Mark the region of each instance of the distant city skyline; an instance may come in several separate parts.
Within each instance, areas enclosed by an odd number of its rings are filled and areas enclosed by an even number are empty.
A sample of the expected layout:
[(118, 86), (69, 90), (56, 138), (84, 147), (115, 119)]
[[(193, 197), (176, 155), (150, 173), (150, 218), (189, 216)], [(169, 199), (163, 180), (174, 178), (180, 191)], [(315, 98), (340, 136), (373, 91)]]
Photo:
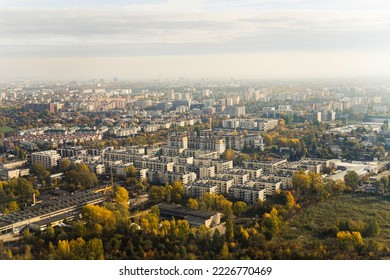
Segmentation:
[(41, 79), (80, 79), (117, 77), (124, 80), (136, 79), (175, 78), (324, 78), (387, 75), (390, 71), (390, 3), (385, 1), (333, 1), (294, 0), (196, 1), (111, 1), (105, 0), (91, 1), (52, 1), (0, 0), (0, 80)]

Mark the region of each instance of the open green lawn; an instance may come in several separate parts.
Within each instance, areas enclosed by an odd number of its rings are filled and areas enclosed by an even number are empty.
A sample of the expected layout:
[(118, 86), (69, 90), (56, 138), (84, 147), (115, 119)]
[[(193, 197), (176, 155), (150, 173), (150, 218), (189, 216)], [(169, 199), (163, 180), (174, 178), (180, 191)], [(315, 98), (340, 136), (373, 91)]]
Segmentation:
[(6, 133), (14, 131), (15, 129), (11, 127), (7, 126), (2, 126), (4, 127), (0, 127), (0, 132)]
[(335, 232), (340, 220), (351, 219), (355, 221), (362, 221), (366, 222), (374, 218), (379, 222), (381, 230), (376, 240), (390, 246), (390, 201), (386, 199), (376, 196), (372, 196), (360, 194), (345, 194), (343, 195), (320, 203), (305, 210), (293, 219), (289, 221), (287, 226), (283, 234), (283, 238), (288, 239), (298, 239), (304, 244), (310, 244), (314, 241), (324, 241), (335, 238)]

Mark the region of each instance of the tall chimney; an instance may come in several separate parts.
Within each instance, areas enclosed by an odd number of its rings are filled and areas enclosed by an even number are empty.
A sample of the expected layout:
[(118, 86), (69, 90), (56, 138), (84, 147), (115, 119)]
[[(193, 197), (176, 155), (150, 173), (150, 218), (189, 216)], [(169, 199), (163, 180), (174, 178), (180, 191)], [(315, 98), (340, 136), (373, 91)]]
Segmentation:
[(210, 127), (210, 131), (212, 131), (212, 117), (210, 117), (209, 120)]
[(36, 196), (35, 192), (33, 192), (32, 197), (33, 201), (33, 205), (37, 204), (36, 203)]

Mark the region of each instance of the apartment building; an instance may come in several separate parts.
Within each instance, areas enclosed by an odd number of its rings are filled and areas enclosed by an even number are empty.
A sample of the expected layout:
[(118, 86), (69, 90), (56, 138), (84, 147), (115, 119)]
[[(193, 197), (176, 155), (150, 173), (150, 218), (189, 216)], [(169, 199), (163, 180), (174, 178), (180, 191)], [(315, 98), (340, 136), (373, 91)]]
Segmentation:
[(265, 202), (266, 196), (266, 191), (264, 188), (258, 187), (250, 187), (246, 185), (235, 185), (229, 189), (228, 195), (233, 198), (245, 201), (245, 202), (253, 204), (260, 200)]
[(56, 166), (57, 166), (58, 162), (61, 158), (61, 156), (54, 150), (49, 150), (47, 151), (35, 152), (31, 154), (31, 158), (32, 164), (39, 163), (40, 163), (47, 168), (52, 168)]

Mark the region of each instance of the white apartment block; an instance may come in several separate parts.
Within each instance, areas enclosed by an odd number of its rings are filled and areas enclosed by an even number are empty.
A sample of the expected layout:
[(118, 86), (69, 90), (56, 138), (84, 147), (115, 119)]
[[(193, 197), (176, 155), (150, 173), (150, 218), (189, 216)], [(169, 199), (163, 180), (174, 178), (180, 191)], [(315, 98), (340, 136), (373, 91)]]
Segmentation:
[(249, 173), (246, 172), (241, 169), (231, 169), (229, 170), (225, 171), (227, 172), (219, 173), (224, 176), (225, 176), (234, 180), (234, 185), (243, 185), (250, 181), (250, 177)]
[(218, 188), (220, 188), (216, 185), (213, 185), (206, 182), (206, 183), (202, 181), (199, 181), (185, 187), (185, 192), (187, 196), (192, 197), (196, 197), (200, 198), (204, 196), (207, 193), (214, 194), (218, 194)]
[(104, 159), (111, 161), (116, 161), (120, 160), (124, 163), (128, 163), (137, 162), (142, 160), (146, 158), (147, 157), (142, 154), (138, 154), (134, 152), (127, 150), (123, 148), (123, 149), (114, 150), (110, 151), (106, 151), (104, 154)]
[(183, 151), (183, 155), (185, 156), (197, 158), (206, 159), (216, 159), (220, 158), (220, 152), (216, 151), (204, 150), (188, 149)]
[(253, 204), (257, 202), (258, 200), (265, 201), (266, 197), (266, 190), (262, 188), (244, 186), (236, 185), (238, 186), (234, 186), (229, 189), (229, 196), (233, 197), (237, 199), (242, 200), (248, 203)]
[(176, 181), (180, 181), (184, 184), (182, 185), (187, 185), (192, 183), (196, 181), (197, 175), (196, 177), (196, 173), (192, 172), (180, 173), (169, 172), (155, 171), (148, 170), (147, 173), (147, 179), (153, 182), (156, 182), (164, 184), (166, 183), (171, 184), (175, 182)]
[(215, 176), (215, 166), (211, 166), (209, 167), (199, 167), (199, 179), (205, 179), (210, 178)]
[(222, 121), (222, 127), (225, 128), (234, 129), (238, 128), (240, 124), (240, 120), (236, 119), (227, 119)]
[(262, 175), (262, 170), (261, 168), (247, 169), (242, 169), (242, 168), (240, 169), (249, 174), (249, 179), (252, 180), (256, 180), (256, 179), (261, 177)]
[(61, 158), (61, 156), (54, 150), (50, 150), (48, 151), (36, 152), (31, 154), (31, 158), (32, 164), (39, 163), (40, 163), (47, 168), (51, 168), (57, 166), (58, 162)]
[(258, 129), (258, 125), (256, 120), (254, 119), (240, 119), (239, 123), (239, 127), (242, 129), (251, 130), (256, 130)]
[(160, 161), (165, 162), (174, 162), (175, 164), (184, 165), (189, 164), (193, 164), (194, 158), (192, 157), (186, 157), (168, 156), (160, 156)]
[(211, 166), (215, 166), (215, 171), (217, 174), (222, 173), (233, 168), (233, 162), (232, 160), (228, 161), (224, 161), (212, 160), (211, 162)]
[(287, 159), (281, 159), (283, 160), (267, 161), (245, 161), (243, 162), (244, 168), (248, 169), (255, 168), (261, 168), (265, 174), (276, 172), (275, 171), (287, 163)]
[(218, 176), (218, 175), (215, 177), (207, 179), (205, 183), (207, 182), (212, 185), (217, 185), (218, 187), (217, 193), (227, 194), (230, 187), (232, 187), (234, 184), (234, 179), (224, 176)]
[(167, 162), (169, 163), (159, 161), (157, 160), (144, 160), (141, 162), (142, 168), (143, 169), (148, 169), (151, 171), (169, 172), (173, 172), (173, 168), (174, 164), (173, 162)]
[(248, 183), (248, 186), (253, 187), (264, 188), (265, 190), (265, 194), (270, 196), (275, 194), (280, 188), (282, 184), (282, 182), (278, 180), (275, 180), (269, 177), (265, 177), (267, 178), (263, 178), (258, 181), (252, 181)]

